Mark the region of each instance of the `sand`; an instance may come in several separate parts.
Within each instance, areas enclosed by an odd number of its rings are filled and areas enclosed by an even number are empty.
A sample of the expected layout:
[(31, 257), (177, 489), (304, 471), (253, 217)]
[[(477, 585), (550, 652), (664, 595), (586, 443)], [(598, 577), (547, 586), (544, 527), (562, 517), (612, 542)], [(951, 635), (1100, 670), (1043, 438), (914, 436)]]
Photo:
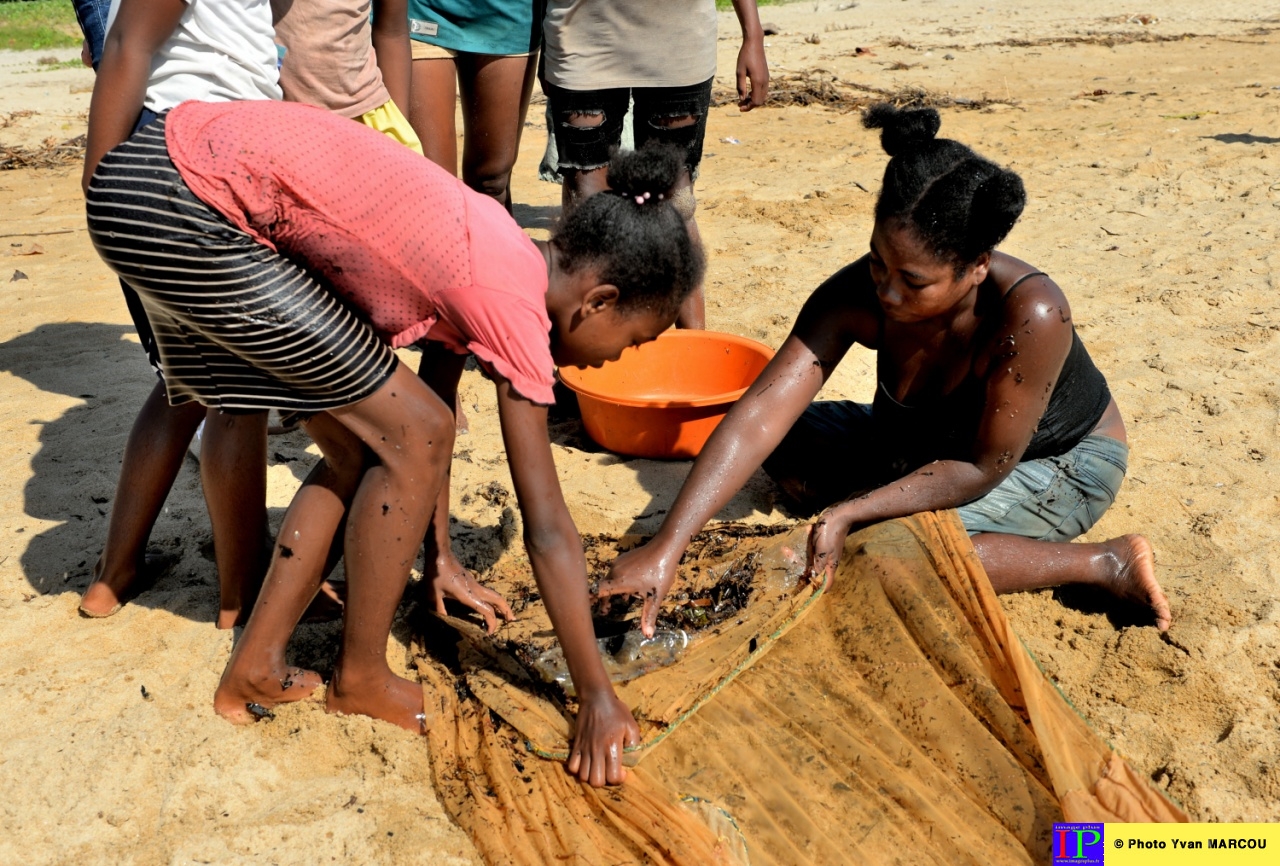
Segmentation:
[[(1010, 2), (821, 1), (764, 9), (780, 32), (766, 39), (775, 78), (805, 73), (891, 90), (917, 86), (982, 106), (943, 108), (943, 130), (1024, 174), (1030, 206), (1004, 248), (1050, 273), (1069, 294), (1079, 330), (1109, 381), (1128, 424), (1133, 456), (1125, 490), (1090, 538), (1144, 531), (1157, 549), (1159, 575), (1173, 602), (1174, 626), (1163, 640), (1143, 617), (1087, 593), (1046, 591), (1003, 599), (1025, 643), (1092, 726), (1199, 820), (1280, 820), (1280, 613), (1275, 603), (1280, 557), (1272, 543), (1280, 507), (1280, 393), (1274, 297), (1280, 200), (1280, 4), (1191, 0), (1122, 10), (1095, 0), (1062, 0), (1049, 12)], [(414, 736), (375, 721), (329, 717), (313, 701), (283, 709), (274, 722), (237, 730), (214, 717), (209, 702), (233, 638), (211, 627), (218, 593), (196, 463), (185, 466), (153, 535), (153, 547), (178, 554), (180, 563), (112, 620), (82, 621), (74, 610), (102, 542), (124, 439), (151, 381), (114, 281), (85, 236), (77, 167), (0, 172), (0, 596), (0, 714), (5, 750), (0, 763), (0, 862), (476, 862), (469, 840), (447, 820), (429, 785), (429, 756)], [(865, 248), (884, 154), (852, 113), (817, 105), (769, 108), (744, 115), (727, 105), (713, 110), (699, 190), (699, 220), (709, 253), (708, 325), (778, 345), (808, 292)], [(648, 532), (658, 527), (688, 464), (621, 459), (592, 446), (575, 422), (551, 429), (565, 495), (583, 533)], [(454, 537), (464, 562), (479, 569), (523, 554), (490, 383), (469, 371), (461, 388), (472, 429), (456, 443)], [(29, 146), (82, 134), (91, 72), (37, 67), (38, 54), (0, 53), (0, 144)], [(514, 183), (518, 220), (541, 237), (557, 212), (558, 188), (534, 180), (543, 133), (531, 122)], [(276, 523), (315, 453), (300, 433), (272, 439), (269, 504)], [(789, 519), (759, 474), (720, 517), (768, 523)], [(855, 351), (831, 379), (826, 396), (867, 399), (873, 386), (871, 355)], [(292, 651), (300, 663), (331, 667), (337, 626), (304, 626)], [(737, 44), (731, 16), (721, 16), (720, 78), (730, 86)], [(399, 624), (387, 646), (390, 660), (406, 673), (407, 628)]]

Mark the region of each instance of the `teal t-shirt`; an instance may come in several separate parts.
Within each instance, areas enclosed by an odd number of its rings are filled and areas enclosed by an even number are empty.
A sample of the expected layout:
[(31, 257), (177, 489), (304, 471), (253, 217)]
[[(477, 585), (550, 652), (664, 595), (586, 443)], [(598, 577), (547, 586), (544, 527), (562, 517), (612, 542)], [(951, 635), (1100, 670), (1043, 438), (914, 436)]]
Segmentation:
[(409, 0), (409, 21), (411, 38), (458, 52), (494, 55), (526, 54), (538, 49), (541, 43), (542, 20), (545, 8), (545, 0)]

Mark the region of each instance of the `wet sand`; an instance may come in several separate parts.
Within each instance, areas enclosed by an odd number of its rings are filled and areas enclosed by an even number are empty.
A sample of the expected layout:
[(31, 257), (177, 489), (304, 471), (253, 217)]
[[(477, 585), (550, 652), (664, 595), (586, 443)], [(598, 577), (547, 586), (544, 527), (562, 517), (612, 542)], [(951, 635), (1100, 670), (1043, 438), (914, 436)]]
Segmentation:
[[(1069, 0), (1042, 14), (1009, 2), (823, 2), (762, 9), (781, 32), (766, 38), (775, 81), (792, 97), (835, 92), (836, 107), (792, 105), (741, 114), (732, 105), (713, 109), (699, 189), (699, 221), (709, 253), (708, 325), (778, 345), (807, 294), (825, 277), (864, 252), (884, 154), (845, 107), (871, 92), (921, 88), (948, 98), (942, 131), (1021, 171), (1030, 194), (1027, 212), (1003, 248), (1051, 274), (1067, 292), (1080, 333), (1109, 380), (1129, 429), (1132, 466), (1119, 500), (1089, 538), (1146, 532), (1173, 605), (1174, 626), (1163, 640), (1144, 616), (1085, 593), (1047, 591), (1003, 599), (1027, 646), (1096, 730), (1199, 820), (1280, 820), (1280, 634), (1274, 538), (1280, 504), (1275, 290), (1280, 172), (1280, 76), (1275, 67), (1280, 5), (1167, 2), (1154, 22), (1094, 0)], [(0, 609), (0, 703), (5, 750), (0, 861), (103, 862), (476, 862), (469, 840), (446, 818), (430, 787), (429, 757), (413, 735), (368, 719), (328, 717), (314, 701), (282, 709), (273, 723), (235, 730), (213, 716), (209, 702), (232, 639), (212, 626), (218, 596), (196, 463), (184, 467), (153, 537), (153, 547), (177, 554), (179, 563), (113, 619), (82, 621), (75, 606), (100, 548), (126, 433), (152, 382), (113, 279), (84, 234), (77, 167), (0, 172)], [(565, 494), (581, 532), (619, 534), (655, 530), (687, 471), (687, 464), (621, 459), (592, 446), (574, 422), (551, 429)], [(472, 429), (455, 446), (454, 542), (465, 563), (481, 570), (523, 553), (490, 383), (469, 371), (461, 388)], [(0, 53), (0, 144), (29, 146), (82, 134), (91, 72), (37, 68), (39, 54)], [(514, 184), (518, 220), (543, 237), (557, 210), (559, 189), (534, 179), (544, 137), (535, 105)], [(300, 433), (272, 438), (269, 497), (276, 524), (316, 451)], [(761, 522), (786, 521), (770, 483), (758, 475), (720, 517)], [(869, 399), (873, 357), (856, 351), (833, 376), (825, 396)], [(331, 667), (337, 625), (304, 626), (293, 646), (296, 662)], [(720, 79), (729, 88), (737, 43), (731, 14), (721, 18)], [(396, 626), (388, 657), (407, 674), (407, 626)]]

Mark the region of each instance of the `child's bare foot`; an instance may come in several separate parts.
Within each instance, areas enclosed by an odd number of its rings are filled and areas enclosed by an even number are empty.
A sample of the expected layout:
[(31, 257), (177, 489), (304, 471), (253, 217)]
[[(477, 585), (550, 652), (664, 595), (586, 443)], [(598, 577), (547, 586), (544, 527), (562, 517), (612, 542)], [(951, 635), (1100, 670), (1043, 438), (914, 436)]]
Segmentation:
[(347, 715), (364, 715), (390, 722), (415, 733), (426, 733), (422, 685), (388, 673), (383, 676), (366, 680), (358, 677), (343, 677), (340, 668), (335, 673), (329, 685), (326, 697), (326, 712)]
[(103, 618), (112, 616), (122, 608), (124, 603), (169, 569), (177, 560), (177, 556), (161, 553), (146, 553), (137, 568), (131, 572), (104, 576), (103, 571), (104, 560), (100, 557), (95, 564), (93, 580), (82, 597), (79, 607), (80, 614), (88, 618)]
[(1165, 632), (1171, 624), (1171, 611), (1165, 594), (1156, 579), (1154, 568), (1154, 553), (1148, 541), (1142, 535), (1128, 534), (1103, 543), (1115, 558), (1116, 568), (1103, 584), (1116, 595), (1139, 604), (1150, 606), (1154, 610), (1158, 628)]
[(288, 665), (246, 674), (235, 672), (229, 664), (214, 695), (214, 710), (233, 724), (248, 724), (269, 716), (270, 709), (278, 704), (300, 701), (311, 695), (323, 682), (318, 673)]

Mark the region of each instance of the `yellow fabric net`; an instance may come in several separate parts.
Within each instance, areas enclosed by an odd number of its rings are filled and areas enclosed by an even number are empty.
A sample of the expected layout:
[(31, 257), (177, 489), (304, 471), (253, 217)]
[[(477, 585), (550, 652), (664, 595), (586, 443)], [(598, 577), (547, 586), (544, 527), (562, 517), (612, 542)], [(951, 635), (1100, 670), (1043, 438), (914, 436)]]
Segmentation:
[[(775, 538), (704, 535), (685, 559), (669, 608), (687, 614), (746, 574), (751, 582), (750, 602), (705, 629), (678, 661), (620, 686), (619, 694), (635, 711), (645, 735), (626, 786), (597, 790), (576, 783), (553, 757), (566, 753), (573, 702), (529, 673), (531, 657), (551, 638), (538, 602), (527, 605), (516, 633), (489, 638), (467, 622), (450, 619), (459, 636), (457, 657), (444, 662), (438, 653), (419, 653), (435, 784), (446, 807), (490, 864), (592, 863), (765, 864), (834, 863), (1047, 863), (1053, 821), (1187, 821), (1187, 816), (1143, 780), (1093, 732), (1042, 673), (1011, 630), (964, 529), (951, 511), (891, 521), (850, 536), (834, 582), (825, 592), (777, 573), (803, 549), (798, 532)], [(495, 588), (518, 596), (520, 575), (496, 575)]]

